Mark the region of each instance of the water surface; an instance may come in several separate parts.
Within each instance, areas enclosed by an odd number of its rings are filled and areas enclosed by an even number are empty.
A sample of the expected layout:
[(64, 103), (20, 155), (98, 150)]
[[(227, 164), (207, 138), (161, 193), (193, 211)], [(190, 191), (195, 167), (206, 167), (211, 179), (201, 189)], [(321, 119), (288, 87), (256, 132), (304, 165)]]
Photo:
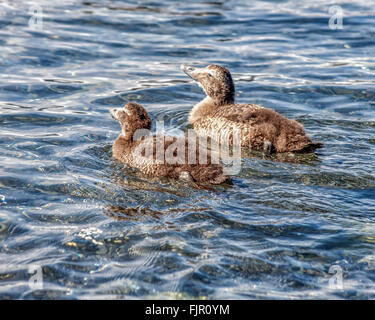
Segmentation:
[[(375, 299), (375, 110), (375, 4), (370, 1), (270, 1), (125, 1), (29, 1), (14, 0), (0, 2), (0, 299), (147, 299), (151, 298), (194, 299), (359, 299)], [(130, 101), (143, 103), (154, 121), (163, 119), (168, 130), (188, 128), (187, 115), (192, 106), (204, 97), (202, 90), (178, 69), (181, 63), (201, 65), (212, 63), (223, 64), (231, 70), (236, 83), (237, 101), (259, 103), (301, 122), (312, 139), (326, 144), (317, 154), (268, 158), (256, 153), (243, 160), (241, 173), (232, 179), (232, 183), (199, 190), (187, 183), (149, 178), (111, 159), (111, 146), (120, 129), (107, 110)], [(342, 29), (331, 29), (329, 8), (339, 3), (344, 13)], [(42, 9), (42, 30), (30, 25), (35, 3)], [(42, 273), (42, 288), (31, 284), (34, 267)], [(331, 271), (342, 275), (342, 287), (333, 285)]]

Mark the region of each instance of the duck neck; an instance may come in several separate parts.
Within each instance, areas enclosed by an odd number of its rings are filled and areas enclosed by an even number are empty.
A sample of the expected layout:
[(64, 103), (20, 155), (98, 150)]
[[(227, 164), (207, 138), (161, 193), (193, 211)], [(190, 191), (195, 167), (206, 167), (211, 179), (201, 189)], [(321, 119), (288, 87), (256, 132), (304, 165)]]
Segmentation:
[(132, 146), (133, 142), (132, 139), (125, 135), (122, 134), (121, 133), (115, 141), (112, 148), (113, 152), (113, 156), (117, 158), (121, 158), (121, 156), (127, 152)]
[(211, 97), (207, 96), (205, 98), (193, 107), (189, 114), (189, 118), (188, 119), (191, 124), (192, 124), (196, 121), (201, 118), (209, 115), (216, 107), (215, 101), (214, 101)]
[(199, 119), (203, 117), (209, 116), (217, 107), (228, 104), (234, 103), (233, 99), (222, 101), (217, 99), (215, 100), (210, 97), (211, 96), (206, 96), (205, 98), (193, 107), (189, 114), (189, 122), (192, 124)]

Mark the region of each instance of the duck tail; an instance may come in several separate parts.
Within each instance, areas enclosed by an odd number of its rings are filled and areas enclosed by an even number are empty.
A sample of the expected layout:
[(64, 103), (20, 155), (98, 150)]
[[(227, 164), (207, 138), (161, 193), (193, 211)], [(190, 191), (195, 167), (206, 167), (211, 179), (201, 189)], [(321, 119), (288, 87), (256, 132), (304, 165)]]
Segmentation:
[(194, 180), (199, 183), (217, 184), (221, 184), (229, 179), (229, 177), (224, 174), (222, 166), (210, 164), (211, 165), (203, 166), (198, 166), (196, 167), (190, 172)]
[(221, 174), (217, 176), (210, 180), (208, 183), (217, 185), (220, 184), (221, 184), (229, 180), (229, 177), (223, 174)]
[(307, 153), (314, 152), (316, 149), (324, 147), (324, 144), (319, 142), (312, 142), (305, 146), (300, 150), (297, 152)]

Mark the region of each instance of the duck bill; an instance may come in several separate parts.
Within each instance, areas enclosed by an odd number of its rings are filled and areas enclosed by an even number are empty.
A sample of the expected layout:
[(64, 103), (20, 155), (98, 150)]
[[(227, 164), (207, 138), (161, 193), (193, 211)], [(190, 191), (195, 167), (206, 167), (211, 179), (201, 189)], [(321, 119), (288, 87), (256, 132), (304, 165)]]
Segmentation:
[(110, 113), (113, 119), (118, 120), (118, 110), (117, 108), (113, 108), (109, 110)]
[(203, 72), (202, 69), (198, 68), (183, 64), (182, 66), (181, 64), (181, 70), (187, 75), (193, 79), (193, 80), (198, 81), (198, 79), (199, 75)]

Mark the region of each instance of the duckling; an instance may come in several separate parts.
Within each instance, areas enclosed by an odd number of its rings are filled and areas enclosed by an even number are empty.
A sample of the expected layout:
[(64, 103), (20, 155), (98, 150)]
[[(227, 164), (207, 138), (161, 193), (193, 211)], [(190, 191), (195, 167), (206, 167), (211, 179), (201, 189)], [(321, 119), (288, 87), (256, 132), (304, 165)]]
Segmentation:
[(188, 120), (193, 126), (199, 135), (208, 135), (211, 131), (224, 135), (233, 128), (239, 129), (241, 133), (241, 147), (262, 151), (266, 153), (281, 152), (311, 152), (318, 148), (324, 144), (312, 142), (310, 138), (306, 135), (301, 124), (294, 120), (286, 118), (275, 111), (255, 104), (235, 104), (235, 87), (229, 70), (219, 65), (210, 65), (204, 68), (197, 68), (186, 65), (181, 65), (181, 69), (201, 86), (207, 97), (193, 107), (189, 114)]
[[(142, 105), (135, 103), (128, 103), (122, 108), (116, 108), (110, 109), (111, 116), (120, 123), (122, 130), (120, 134), (114, 143), (112, 150), (113, 157), (131, 167), (137, 168), (144, 174), (155, 177), (163, 177), (175, 179), (180, 179), (203, 184), (219, 184), (228, 180), (228, 176), (223, 173), (223, 168), (220, 164), (212, 163), (210, 153), (207, 149), (207, 156), (204, 161), (200, 162), (199, 155), (199, 148), (191, 148), (187, 138), (173, 137), (158, 135), (150, 135), (149, 133), (152, 127), (152, 122), (147, 112)], [(183, 152), (178, 152), (175, 146), (181, 146)]]

